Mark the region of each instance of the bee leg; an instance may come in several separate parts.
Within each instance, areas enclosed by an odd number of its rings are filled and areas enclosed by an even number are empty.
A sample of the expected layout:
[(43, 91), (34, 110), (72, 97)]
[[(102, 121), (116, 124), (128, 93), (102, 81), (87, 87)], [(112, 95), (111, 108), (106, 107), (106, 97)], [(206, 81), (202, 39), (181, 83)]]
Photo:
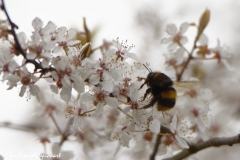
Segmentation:
[(156, 103), (158, 99), (156, 97), (154, 98), (153, 98), (149, 104), (142, 107), (144, 109), (150, 108), (151, 107)]
[(138, 90), (139, 90), (146, 84), (146, 80), (140, 87)]
[(145, 93), (143, 98), (142, 101), (144, 101), (148, 94), (151, 92), (151, 88), (148, 88)]
[(146, 84), (150, 81), (147, 79), (146, 79), (144, 83), (140, 86), (139, 90)]
[(150, 105), (149, 103), (148, 105), (146, 105), (140, 109), (146, 109), (152, 107), (151, 103)]

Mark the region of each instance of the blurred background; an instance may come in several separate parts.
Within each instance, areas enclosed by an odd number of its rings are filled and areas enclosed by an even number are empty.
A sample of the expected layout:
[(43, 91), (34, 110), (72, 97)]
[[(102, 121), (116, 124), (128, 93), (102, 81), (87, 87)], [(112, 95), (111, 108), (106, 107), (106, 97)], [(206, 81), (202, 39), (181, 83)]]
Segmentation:
[[(83, 17), (85, 17), (89, 30), (94, 31), (95, 35), (92, 44), (94, 48), (102, 44), (103, 40), (110, 41), (119, 37), (120, 40), (127, 40), (129, 45), (135, 45), (131, 52), (135, 53), (140, 57), (140, 61), (144, 63), (149, 61), (151, 69), (166, 72), (174, 78), (174, 72), (165, 70), (163, 53), (167, 53), (167, 47), (160, 44), (162, 38), (167, 35), (164, 31), (167, 23), (175, 23), (178, 27), (184, 22), (193, 22), (197, 24), (200, 16), (207, 7), (211, 12), (211, 20), (205, 32), (209, 39), (209, 45), (213, 47), (217, 45), (217, 39), (221, 40), (221, 44), (227, 44), (236, 57), (232, 62), (234, 66), (238, 67), (237, 59), (239, 58), (238, 50), (240, 25), (240, 0), (234, 0), (223, 1), (215, 0), (178, 0), (170, 0), (166, 1), (160, 0), (90, 0), (86, 1), (80, 0), (70, 0), (66, 1), (60, 0), (6, 0), (6, 7), (13, 22), (19, 26), (18, 32), (24, 31), (28, 36), (33, 30), (31, 23), (36, 16), (43, 20), (45, 26), (50, 21), (54, 22), (58, 27), (65, 26), (69, 28), (73, 28), (79, 31), (83, 31)], [(38, 153), (43, 152), (43, 147), (39, 142), (36, 135), (30, 132), (21, 131), (19, 128), (12, 129), (11, 125), (7, 127), (8, 122), (21, 125), (30, 125), (34, 120), (34, 116), (37, 112), (34, 98), (27, 100), (26, 96), (21, 99), (18, 95), (20, 88), (17, 88), (7, 91), (7, 86), (0, 84), (1, 88), (0, 93), (1, 100), (0, 111), (0, 126), (5, 126), (0, 128), (0, 153)], [(186, 46), (189, 50), (192, 46), (191, 42), (195, 37), (195, 29), (190, 28), (186, 34), (189, 38), (189, 42)], [(229, 159), (229, 157), (235, 158), (233, 154), (227, 152), (221, 159)], [(17, 159), (14, 157), (6, 157), (10, 160)], [(5, 17), (0, 14), (0, 18)], [(25, 158), (28, 159), (37, 159), (35, 158)]]

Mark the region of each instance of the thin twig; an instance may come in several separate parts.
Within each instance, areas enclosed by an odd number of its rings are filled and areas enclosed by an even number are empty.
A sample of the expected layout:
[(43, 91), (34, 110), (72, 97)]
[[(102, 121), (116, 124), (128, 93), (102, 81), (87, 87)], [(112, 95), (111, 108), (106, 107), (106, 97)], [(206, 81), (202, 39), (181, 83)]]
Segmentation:
[(133, 119), (133, 117), (129, 115), (124, 113), (122, 109), (119, 107), (116, 108), (119, 110), (124, 114), (130, 118)]
[(2, 7), (2, 9), (5, 13), (10, 24), (11, 28), (11, 33), (13, 36), (15, 43), (16, 50), (18, 50), (22, 56), (23, 56), (26, 61), (26, 63), (32, 63), (35, 67), (35, 72), (38, 68), (39, 69), (43, 70), (41, 72), (44, 74), (49, 71), (56, 71), (56, 69), (52, 67), (47, 68), (43, 68), (41, 64), (34, 60), (28, 59), (27, 60), (27, 55), (21, 46), (21, 45), (18, 39), (17, 35), (15, 31), (15, 28), (18, 28), (16, 24), (12, 22), (12, 21), (6, 9), (5, 5), (4, 0), (1, 0), (2, 4), (1, 9)]
[(196, 44), (200, 36), (200, 34), (197, 34), (193, 44), (193, 48), (192, 46), (191, 52), (188, 52), (185, 47), (183, 47), (181, 43), (178, 43), (179, 46), (184, 48), (184, 50), (186, 50), (188, 54), (188, 59), (187, 60), (183, 65), (183, 67), (179, 74), (177, 72), (177, 76), (175, 77), (177, 77), (177, 81), (180, 81), (184, 72), (186, 69), (190, 61), (193, 57), (194, 56), (192, 56), (194, 51), (197, 47), (197, 45)]
[(73, 119), (72, 117), (70, 120), (69, 118), (68, 124), (67, 124), (64, 132), (59, 143), (59, 144), (61, 147), (63, 143), (67, 140), (69, 135), (71, 135), (69, 133), (69, 129), (72, 123)]
[(158, 134), (156, 140), (152, 154), (150, 156), (149, 160), (155, 160), (155, 157), (157, 153), (161, 139), (162, 135)]
[(155, 160), (155, 157), (157, 153), (160, 143), (161, 139), (164, 134), (167, 134), (172, 133), (169, 128), (163, 125), (161, 125), (160, 132), (157, 136), (154, 148), (152, 154), (150, 155), (149, 160)]
[(97, 109), (91, 109), (93, 110), (86, 111), (79, 115), (82, 116), (83, 116), (88, 113), (95, 111)]
[(217, 58), (213, 57), (208, 58), (198, 57), (193, 57), (192, 60), (217, 60)]
[(49, 115), (51, 119), (56, 127), (59, 133), (63, 136), (64, 136), (64, 135), (61, 130), (59, 126), (56, 121), (56, 120), (52, 114), (51, 112)]
[(202, 150), (211, 147), (219, 147), (223, 145), (225, 145), (232, 146), (232, 145), (240, 143), (240, 134), (237, 135), (232, 137), (213, 138), (212, 138), (206, 141), (190, 145), (189, 149), (184, 149), (180, 152), (173, 156), (169, 158), (163, 159), (166, 160), (181, 160), (185, 158)]
[(19, 130), (29, 132), (29, 131), (33, 131), (37, 130), (37, 125), (33, 125), (35, 124), (31, 125), (32, 124), (27, 125), (14, 124), (10, 122), (1, 122), (0, 125), (0, 127), (3, 127), (11, 129)]
[(6, 9), (5, 5), (4, 0), (0, 0), (2, 1), (2, 8), (6, 15), (9, 22), (11, 26), (11, 32), (14, 38), (15, 44), (16, 42), (16, 47), (17, 49), (26, 60), (26, 54), (23, 50), (21, 46), (19, 41), (18, 40), (16, 33), (14, 29), (16, 26), (11, 20), (11, 19)]

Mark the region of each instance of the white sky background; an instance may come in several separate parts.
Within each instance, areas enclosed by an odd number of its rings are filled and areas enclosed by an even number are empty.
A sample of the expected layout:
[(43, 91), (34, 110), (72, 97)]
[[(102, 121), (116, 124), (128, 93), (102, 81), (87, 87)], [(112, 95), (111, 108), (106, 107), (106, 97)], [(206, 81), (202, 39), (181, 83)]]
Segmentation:
[[(11, 18), (13, 22), (19, 26), (19, 31), (23, 31), (29, 33), (32, 31), (31, 21), (36, 17), (40, 17), (44, 22), (45, 26), (49, 20), (55, 23), (58, 27), (62, 26), (71, 27), (79, 27), (82, 31), (82, 17), (86, 17), (87, 23), (90, 29), (91, 29), (99, 25), (100, 29), (95, 42), (95, 47), (101, 44), (103, 38), (104, 39), (111, 40), (119, 37), (121, 41), (127, 39), (130, 45), (135, 44), (135, 48), (131, 51), (138, 54), (141, 42), (145, 41), (148, 42), (148, 40), (143, 40), (140, 34), (134, 23), (134, 17), (136, 10), (144, 6), (154, 7), (159, 8), (159, 12), (162, 16), (164, 23), (174, 23), (178, 26), (185, 21), (198, 23), (199, 16), (207, 7), (211, 12), (211, 19), (206, 31), (206, 33), (209, 37), (211, 43), (215, 45), (218, 37), (221, 41), (221, 43), (227, 43), (230, 47), (237, 38), (235, 32), (240, 25), (234, 23), (240, 19), (238, 16), (240, 12), (236, 12), (240, 7), (240, 0), (234, 0), (167, 0), (163, 1), (157, 0), (87, 0), (65, 0), (6, 0), (6, 6)], [(25, 122), (25, 116), (31, 116), (30, 111), (33, 106), (23, 98), (18, 97), (19, 89), (15, 89), (10, 91), (6, 91), (6, 86), (0, 84), (1, 88), (0, 93), (1, 100), (0, 111), (0, 122), (6, 121), (10, 121), (14, 123), (21, 124)], [(21, 152), (26, 153), (30, 151), (34, 153), (39, 153), (43, 151), (41, 145), (37, 142), (36, 137), (28, 133), (7, 129), (0, 128), (0, 144), (1, 152), (4, 153), (8, 152), (15, 153)], [(163, 57), (154, 55), (149, 55), (149, 60), (155, 68), (163, 65)], [(164, 37), (159, 37), (159, 51), (156, 53), (167, 46), (160, 46), (160, 40)], [(11, 160), (16, 159), (8, 157), (7, 159)], [(160, 60), (156, 60), (158, 56)]]

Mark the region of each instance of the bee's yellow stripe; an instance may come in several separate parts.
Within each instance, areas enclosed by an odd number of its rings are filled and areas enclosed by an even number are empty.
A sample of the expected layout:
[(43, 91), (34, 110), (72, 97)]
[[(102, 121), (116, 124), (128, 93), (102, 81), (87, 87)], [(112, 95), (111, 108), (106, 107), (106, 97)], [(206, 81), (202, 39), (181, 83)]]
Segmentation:
[(177, 94), (175, 90), (170, 90), (166, 91), (163, 91), (161, 94), (162, 99), (163, 98), (172, 99), (176, 99), (177, 98)]
[(158, 72), (154, 74), (153, 79), (157, 77), (162, 73)]
[(157, 104), (157, 110), (160, 111), (166, 111), (172, 109), (173, 106), (166, 106), (159, 104)]

